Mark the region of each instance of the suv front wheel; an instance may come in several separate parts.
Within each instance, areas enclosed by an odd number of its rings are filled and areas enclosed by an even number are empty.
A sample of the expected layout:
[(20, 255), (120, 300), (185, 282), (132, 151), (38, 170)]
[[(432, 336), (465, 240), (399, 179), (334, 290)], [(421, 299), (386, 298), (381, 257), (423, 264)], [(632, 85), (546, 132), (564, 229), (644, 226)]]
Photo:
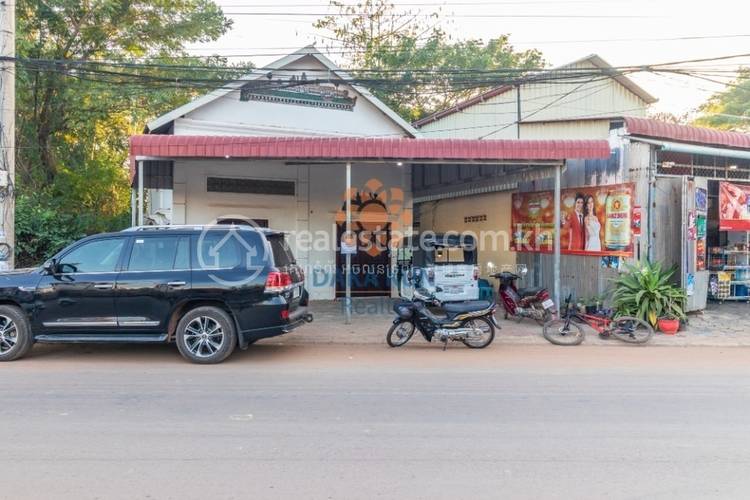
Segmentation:
[(233, 321), (226, 311), (216, 307), (208, 306), (202, 306), (191, 310), (185, 314), (177, 325), (176, 336), (177, 347), (182, 356), (192, 362), (202, 364), (213, 364), (223, 362), (234, 350), (237, 343), (237, 337)]

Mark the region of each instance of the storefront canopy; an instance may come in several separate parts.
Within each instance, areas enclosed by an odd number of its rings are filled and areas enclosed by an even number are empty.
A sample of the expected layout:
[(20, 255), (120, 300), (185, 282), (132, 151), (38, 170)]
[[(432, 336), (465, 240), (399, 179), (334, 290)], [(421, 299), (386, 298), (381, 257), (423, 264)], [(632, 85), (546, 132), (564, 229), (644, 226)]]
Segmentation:
[(633, 117), (624, 117), (626, 130), (628, 135), (645, 137), (655, 139), (711, 146), (719, 146), (742, 149), (750, 149), (750, 135), (737, 132), (727, 131), (669, 123), (653, 119)]
[(383, 138), (366, 138), (346, 137), (338, 138), (214, 136), (158, 135), (137, 135), (131, 137), (130, 144), (131, 163), (140, 159), (213, 158), (237, 158), (289, 160), (394, 161), (423, 162), (441, 161), (457, 163), (466, 162), (503, 162), (516, 161), (523, 163), (562, 161), (566, 159), (595, 159), (608, 158), (610, 154), (609, 143), (604, 140), (482, 140)]

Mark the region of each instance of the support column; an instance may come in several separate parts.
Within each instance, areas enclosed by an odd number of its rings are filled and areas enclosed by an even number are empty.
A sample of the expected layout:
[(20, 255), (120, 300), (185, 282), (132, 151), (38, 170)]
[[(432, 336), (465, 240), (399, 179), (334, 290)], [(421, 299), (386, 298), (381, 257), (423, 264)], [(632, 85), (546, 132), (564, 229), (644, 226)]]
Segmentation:
[(136, 189), (131, 186), (131, 198), (130, 203), (131, 201), (131, 227), (136, 226), (137, 222), (137, 198)]
[[(345, 256), (346, 263), (345, 278), (346, 287), (345, 294), (346, 325), (351, 323), (352, 306), (351, 297), (351, 254), (347, 252)], [(345, 237), (348, 237), (351, 233), (351, 162), (346, 162), (346, 214)]]
[(561, 246), (560, 242), (561, 232), (561, 177), (562, 165), (558, 165), (555, 169), (554, 204), (554, 257), (553, 261), (554, 273), (554, 298), (556, 309), (559, 313), (561, 301), (561, 281), (560, 276)]
[(521, 96), (521, 84), (516, 85), (517, 109), (517, 117), (516, 121), (517, 133), (517, 139), (521, 139), (521, 126), (522, 118), (521, 103), (522, 105)]
[(138, 209), (137, 224), (141, 226), (144, 225), (144, 165), (142, 160), (138, 160)]

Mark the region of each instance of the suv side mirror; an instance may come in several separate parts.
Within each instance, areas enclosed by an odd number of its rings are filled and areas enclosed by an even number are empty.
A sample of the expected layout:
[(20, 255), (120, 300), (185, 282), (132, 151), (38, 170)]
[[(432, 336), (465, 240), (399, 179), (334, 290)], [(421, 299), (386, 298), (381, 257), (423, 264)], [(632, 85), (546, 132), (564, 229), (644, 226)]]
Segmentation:
[(43, 264), (42, 269), (48, 274), (52, 275), (56, 274), (58, 269), (57, 262), (55, 259), (50, 259)]

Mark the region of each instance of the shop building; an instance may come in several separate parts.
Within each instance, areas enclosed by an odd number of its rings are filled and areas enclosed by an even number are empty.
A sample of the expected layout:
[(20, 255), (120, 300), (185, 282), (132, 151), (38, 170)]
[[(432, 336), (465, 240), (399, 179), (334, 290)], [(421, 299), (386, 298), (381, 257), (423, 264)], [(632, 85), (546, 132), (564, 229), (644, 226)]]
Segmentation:
[[(615, 69), (598, 55), (592, 55), (543, 73), (547, 81), (551, 76), (559, 78), (555, 81), (529, 82), (514, 86), (504, 85), (417, 121), (414, 125), (424, 137), (487, 139), (608, 139), (611, 130), (623, 127), (622, 115), (644, 117), (656, 99), (626, 76), (603, 77), (600, 72)], [(439, 172), (413, 171), (415, 218), (421, 230), (445, 231), (465, 220), (466, 228), (478, 232), (510, 228), (512, 196), (525, 182), (552, 177), (549, 172), (532, 172), (523, 177), (508, 175), (507, 171), (485, 172), (485, 185), (476, 187), (477, 170), (454, 171), (448, 168)], [(516, 253), (507, 247), (480, 250), (479, 262), (486, 274), (494, 268), (513, 267), (517, 261)], [(578, 162), (581, 169), (612, 172), (606, 160), (584, 162), (568, 161), (568, 171), (574, 171)]]
[[(529, 82), (516, 86), (501, 86), (413, 124), (424, 137), (462, 137), (486, 140), (495, 136), (528, 139), (608, 139), (612, 149), (608, 159), (568, 160), (562, 176), (562, 214), (560, 277), (564, 295), (568, 293), (587, 298), (606, 295), (612, 279), (625, 263), (648, 259), (679, 268), (678, 279), (689, 295), (688, 310), (704, 309), (707, 297), (722, 300), (750, 300), (750, 247), (745, 223), (720, 220), (722, 182), (734, 184), (723, 191), (740, 192), (748, 182), (750, 135), (670, 124), (645, 118), (649, 105), (657, 100), (626, 77), (618, 76), (587, 82), (583, 71), (612, 68), (595, 54), (552, 71), (581, 71), (580, 76), (570, 82), (540, 83)], [(426, 172), (413, 169), (414, 215), (419, 228), (443, 230), (464, 222), (464, 228), (474, 231), (508, 229), (512, 236), (508, 250), (486, 249), (478, 254), (485, 273), (493, 266), (527, 265), (531, 284), (551, 288), (554, 282), (550, 209), (553, 202), (553, 180), (540, 172), (528, 172), (528, 178), (509, 177), (506, 171), (487, 172), (488, 179), (481, 188), (471, 183), (472, 175), (463, 167), (457, 171)], [(598, 216), (591, 225), (583, 229), (585, 214), (576, 215), (575, 205), (589, 202)], [(612, 210), (624, 201), (628, 203), (627, 215)], [(737, 194), (736, 205), (750, 197)], [(617, 241), (616, 233), (627, 239), (627, 245)]]
[[(552, 176), (570, 159), (595, 159), (609, 156), (609, 146), (605, 140), (487, 140), (426, 138), (345, 73), (311, 46), (299, 51), (149, 122), (146, 133), (132, 138), (130, 152), (133, 177), (133, 225), (150, 220), (160, 223), (183, 224), (246, 222), (288, 231), (299, 263), (306, 267), (312, 299), (332, 299), (345, 293), (344, 265), (347, 260), (338, 244), (345, 229), (351, 226), (359, 243), (350, 258), (353, 280), (350, 292), (355, 295), (393, 295), (397, 285), (390, 275), (395, 259), (388, 244), (395, 233), (412, 231), (413, 170), (429, 180), (456, 172), (476, 190)], [(446, 189), (454, 189), (445, 177)]]
[[(688, 311), (704, 310), (708, 299), (750, 301), (750, 249), (747, 230), (750, 226), (750, 135), (668, 123), (639, 117), (622, 117), (622, 126), (611, 131), (610, 144), (613, 152), (607, 161), (570, 162), (562, 176), (562, 213), (574, 217), (575, 195), (591, 193), (602, 198), (599, 203), (600, 251), (567, 251), (566, 228), (563, 226), (560, 274), (563, 295), (571, 293), (578, 297), (605, 296), (614, 277), (624, 264), (649, 259), (668, 268), (674, 265), (678, 270), (676, 280), (688, 291)], [(611, 201), (620, 196), (627, 196), (627, 230), (629, 247), (608, 249), (607, 223), (619, 221), (619, 213), (610, 214)], [(518, 262), (532, 267), (535, 283), (541, 286), (552, 286), (553, 258), (543, 251), (518, 252)], [(522, 198), (534, 198), (551, 191), (552, 186), (548, 179), (521, 184), (516, 195)], [(728, 205), (726, 182), (738, 202), (733, 217), (722, 216)]]

